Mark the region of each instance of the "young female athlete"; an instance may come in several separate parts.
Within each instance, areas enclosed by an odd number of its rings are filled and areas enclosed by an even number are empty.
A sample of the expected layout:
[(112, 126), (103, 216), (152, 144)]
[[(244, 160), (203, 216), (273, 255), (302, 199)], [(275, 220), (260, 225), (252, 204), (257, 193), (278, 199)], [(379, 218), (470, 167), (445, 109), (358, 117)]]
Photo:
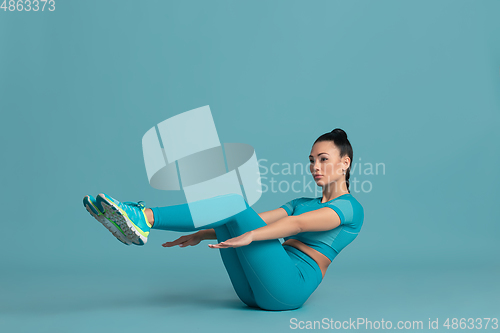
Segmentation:
[[(258, 214), (245, 202), (246, 209), (231, 217), (200, 227), (194, 227), (188, 204), (160, 207), (146, 208), (143, 202), (120, 202), (101, 192), (95, 200), (92, 196), (85, 196), (83, 202), (88, 211), (124, 244), (144, 245), (151, 229), (157, 229), (184, 232), (198, 231), (192, 234), (185, 235), (171, 242), (163, 243), (164, 247), (181, 246), (193, 246), (207, 239), (216, 239), (218, 244), (208, 244), (210, 248), (218, 249), (233, 286), (239, 298), (248, 306), (266, 310), (289, 310), (301, 307), (322, 281), (329, 265), (339, 252), (355, 239), (361, 228), (364, 217), (364, 211), (361, 205), (349, 192), (349, 177), (353, 155), (353, 150), (345, 132), (338, 128), (321, 136), (314, 142), (309, 156), (311, 173), (317, 185), (322, 187), (322, 197), (314, 198), (301, 197), (290, 201), (276, 209)], [(210, 203), (222, 207), (236, 202), (238, 194), (214, 197)], [(285, 239), (284, 243), (279, 242), (280, 237)]]

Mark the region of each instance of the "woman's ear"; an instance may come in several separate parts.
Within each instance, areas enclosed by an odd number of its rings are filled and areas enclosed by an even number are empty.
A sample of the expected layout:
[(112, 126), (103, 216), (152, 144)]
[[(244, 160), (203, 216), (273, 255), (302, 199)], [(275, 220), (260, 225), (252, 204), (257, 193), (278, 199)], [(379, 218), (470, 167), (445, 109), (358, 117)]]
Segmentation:
[(349, 157), (348, 156), (344, 156), (346, 157), (343, 157), (342, 161), (344, 165), (346, 170), (348, 169), (351, 163), (351, 161)]

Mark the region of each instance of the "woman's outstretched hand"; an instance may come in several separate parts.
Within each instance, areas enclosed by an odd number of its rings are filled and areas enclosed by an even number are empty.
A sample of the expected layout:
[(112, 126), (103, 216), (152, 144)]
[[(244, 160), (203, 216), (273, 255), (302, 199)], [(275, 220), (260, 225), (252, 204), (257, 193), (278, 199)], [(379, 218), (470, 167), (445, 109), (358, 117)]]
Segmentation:
[(250, 244), (253, 240), (253, 235), (250, 231), (236, 237), (228, 239), (225, 241), (221, 242), (217, 244), (209, 244), (208, 246), (211, 248), (222, 248), (235, 247), (239, 247), (244, 246)]
[(198, 232), (191, 234), (182, 236), (175, 240), (171, 242), (167, 242), (161, 245), (164, 247), (170, 247), (174, 246), (179, 245), (179, 247), (194, 246), (200, 243), (204, 238), (202, 234), (203, 233)]

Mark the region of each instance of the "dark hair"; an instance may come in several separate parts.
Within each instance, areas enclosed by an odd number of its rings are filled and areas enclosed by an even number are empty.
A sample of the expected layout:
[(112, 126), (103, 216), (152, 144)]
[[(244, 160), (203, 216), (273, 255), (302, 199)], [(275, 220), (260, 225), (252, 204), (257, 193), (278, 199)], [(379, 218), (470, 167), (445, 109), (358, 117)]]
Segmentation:
[(349, 183), (350, 171), (353, 159), (353, 150), (351, 145), (348, 139), (345, 131), (339, 128), (337, 128), (329, 132), (324, 134), (317, 138), (313, 145), (318, 142), (327, 141), (332, 141), (336, 147), (340, 150), (340, 156), (341, 158), (346, 155), (350, 158), (351, 162), (346, 172), (346, 182), (347, 188), (350, 194)]

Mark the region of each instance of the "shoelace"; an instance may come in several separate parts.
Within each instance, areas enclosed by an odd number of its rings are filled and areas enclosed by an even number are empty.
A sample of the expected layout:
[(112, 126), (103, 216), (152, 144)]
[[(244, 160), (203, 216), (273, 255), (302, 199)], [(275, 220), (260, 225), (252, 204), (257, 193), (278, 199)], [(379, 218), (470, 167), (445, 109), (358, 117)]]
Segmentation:
[(146, 208), (144, 204), (146, 202), (142, 201), (137, 201), (139, 202), (122, 202), (125, 204), (137, 207), (141, 209), (145, 209)]

